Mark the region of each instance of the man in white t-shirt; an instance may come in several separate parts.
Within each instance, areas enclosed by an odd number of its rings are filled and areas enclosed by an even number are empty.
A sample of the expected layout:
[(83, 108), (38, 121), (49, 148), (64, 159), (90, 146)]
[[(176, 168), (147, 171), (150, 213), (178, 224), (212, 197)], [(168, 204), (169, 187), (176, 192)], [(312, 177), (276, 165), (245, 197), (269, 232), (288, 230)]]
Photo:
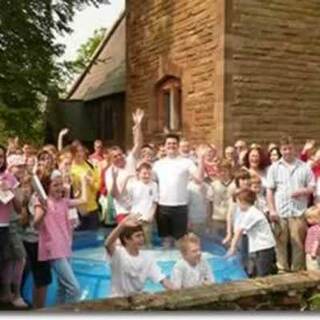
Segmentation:
[(193, 161), (187, 158), (180, 156), (178, 148), (179, 144), (179, 136), (172, 134), (168, 134), (165, 139), (164, 143), (167, 156), (155, 162), (153, 169), (155, 175), (158, 182), (159, 190), (159, 205), (157, 215), (157, 223), (159, 236), (165, 238), (164, 245), (169, 247), (172, 238), (177, 240), (183, 236), (187, 231), (188, 217), (188, 191), (187, 187), (189, 179), (193, 178), (196, 182), (201, 183), (204, 175), (203, 154), (199, 157), (199, 167), (197, 168)]
[(266, 276), (275, 273), (276, 267), (276, 262), (275, 247), (276, 243), (272, 231), (265, 214), (260, 211), (254, 206), (256, 199), (256, 195), (251, 189), (242, 189), (237, 194), (237, 203), (241, 211), (241, 219), (231, 242), (230, 248), (227, 255), (229, 256), (235, 254), (237, 245), (244, 230), (247, 234), (250, 259), (252, 263), (252, 272), (251, 276)]
[[(108, 237), (105, 242), (105, 246), (108, 254), (111, 259), (111, 297), (125, 297), (137, 293), (142, 292), (147, 279), (151, 279), (153, 282), (162, 284), (164, 288), (169, 290), (174, 289), (174, 287), (170, 280), (167, 279), (158, 266), (152, 256), (146, 251), (140, 250), (144, 243), (144, 236), (139, 216), (137, 215), (130, 214), (121, 221)], [(121, 244), (116, 244), (120, 237)]]
[(116, 220), (118, 224), (129, 212), (130, 206), (130, 201), (126, 189), (127, 181), (136, 174), (136, 167), (143, 140), (141, 127), (141, 123), (144, 116), (144, 112), (138, 108), (137, 110), (133, 115), (134, 124), (133, 129), (134, 145), (129, 155), (125, 158), (124, 154), (120, 147), (115, 146), (110, 149), (111, 159), (112, 165), (107, 170), (105, 174), (105, 183), (107, 190), (107, 192), (113, 196), (116, 214)]

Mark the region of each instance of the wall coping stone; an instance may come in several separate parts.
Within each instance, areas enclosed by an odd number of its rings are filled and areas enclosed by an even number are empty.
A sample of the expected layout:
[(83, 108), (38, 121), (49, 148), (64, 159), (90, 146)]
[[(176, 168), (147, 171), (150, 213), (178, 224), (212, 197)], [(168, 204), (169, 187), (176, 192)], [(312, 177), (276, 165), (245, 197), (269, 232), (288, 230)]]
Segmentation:
[(259, 278), (237, 281), (194, 288), (169, 291), (153, 294), (141, 293), (125, 298), (109, 298), (92, 301), (84, 301), (72, 304), (57, 306), (53, 308), (40, 310), (48, 312), (69, 312), (92, 311), (96, 312), (109, 311), (171, 311), (175, 310), (179, 311), (188, 310), (289, 310), (301, 310), (308, 299), (315, 293), (320, 291), (320, 271), (302, 271), (295, 273), (290, 273)]

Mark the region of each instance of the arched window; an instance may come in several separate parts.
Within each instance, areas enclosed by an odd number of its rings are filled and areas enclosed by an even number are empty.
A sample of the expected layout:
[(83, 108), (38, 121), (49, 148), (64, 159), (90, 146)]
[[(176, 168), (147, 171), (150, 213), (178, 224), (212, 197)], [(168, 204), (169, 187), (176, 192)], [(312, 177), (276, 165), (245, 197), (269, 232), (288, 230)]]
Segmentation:
[(182, 119), (181, 96), (181, 83), (180, 79), (172, 76), (168, 76), (158, 83), (157, 88), (157, 102), (158, 124), (158, 130), (162, 132), (166, 128), (170, 131), (176, 132), (182, 130)]

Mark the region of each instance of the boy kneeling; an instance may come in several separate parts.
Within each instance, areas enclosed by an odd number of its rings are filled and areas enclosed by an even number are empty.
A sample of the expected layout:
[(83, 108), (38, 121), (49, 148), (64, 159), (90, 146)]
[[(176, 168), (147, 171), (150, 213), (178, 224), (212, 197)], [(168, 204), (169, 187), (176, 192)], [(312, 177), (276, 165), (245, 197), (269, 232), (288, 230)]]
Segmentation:
[(189, 233), (184, 236), (178, 241), (180, 250), (182, 257), (180, 260), (178, 260), (173, 269), (171, 279), (176, 289), (187, 288), (204, 285), (208, 285), (213, 283), (214, 279), (213, 274), (209, 265), (205, 258), (203, 256), (201, 250), (200, 240), (198, 236), (192, 233)]
[[(142, 226), (138, 216), (130, 214), (123, 220), (118, 225), (111, 233), (105, 241), (105, 245), (107, 252), (111, 258), (111, 297), (125, 297), (133, 294), (142, 292), (145, 282), (149, 278), (156, 283), (161, 283), (164, 288), (169, 289), (174, 289), (172, 284), (161, 271), (153, 258), (147, 252), (139, 250), (144, 246), (145, 239)], [(120, 239), (121, 244), (119, 243), (118, 238)]]
[(261, 211), (254, 207), (256, 199), (256, 194), (249, 189), (242, 189), (236, 195), (236, 199), (241, 211), (241, 215), (240, 222), (231, 242), (230, 248), (227, 254), (229, 256), (235, 254), (238, 242), (241, 237), (242, 232), (246, 230), (249, 244), (249, 254), (253, 269), (252, 272), (252, 276), (265, 276), (276, 273), (276, 266), (275, 245), (276, 243), (270, 226), (265, 215)]

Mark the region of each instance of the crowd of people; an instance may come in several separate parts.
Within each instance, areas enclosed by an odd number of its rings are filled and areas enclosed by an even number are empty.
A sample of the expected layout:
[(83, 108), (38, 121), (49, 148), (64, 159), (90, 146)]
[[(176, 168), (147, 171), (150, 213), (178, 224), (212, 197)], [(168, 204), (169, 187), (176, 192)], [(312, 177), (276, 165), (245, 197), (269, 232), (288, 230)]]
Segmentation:
[[(81, 297), (81, 289), (70, 264), (74, 230), (95, 230), (104, 225), (115, 226), (105, 241), (106, 251), (111, 264), (111, 296), (125, 296), (142, 291), (147, 277), (171, 290), (214, 283), (213, 271), (201, 253), (201, 236), (205, 234), (227, 248), (226, 258), (239, 253), (244, 269), (249, 277), (265, 276), (277, 273), (320, 269), (320, 152), (314, 140), (308, 140), (300, 153), (291, 137), (287, 136), (264, 147), (254, 143), (250, 145), (240, 139), (220, 153), (214, 144), (206, 143), (193, 146), (184, 138), (169, 132), (161, 145), (143, 142), (141, 125), (145, 114), (139, 109), (133, 113), (133, 146), (127, 153), (118, 146), (106, 147), (101, 140), (94, 141), (94, 151), (90, 156), (86, 147), (78, 140), (64, 146), (64, 139), (69, 129), (64, 129), (60, 132), (57, 145), (45, 145), (37, 150), (30, 144), (20, 145), (18, 138), (9, 139), (7, 147), (0, 146), (0, 302), (10, 303), (17, 308), (28, 307), (21, 294), (24, 270), (28, 267), (32, 273), (34, 285), (32, 306), (39, 309), (45, 305), (47, 287), (52, 281), (52, 272), (56, 273), (58, 282), (57, 303), (77, 302)], [(155, 229), (162, 241), (162, 249), (179, 248), (182, 257), (174, 267), (170, 278), (166, 277), (144, 248), (152, 248), (152, 236)]]

